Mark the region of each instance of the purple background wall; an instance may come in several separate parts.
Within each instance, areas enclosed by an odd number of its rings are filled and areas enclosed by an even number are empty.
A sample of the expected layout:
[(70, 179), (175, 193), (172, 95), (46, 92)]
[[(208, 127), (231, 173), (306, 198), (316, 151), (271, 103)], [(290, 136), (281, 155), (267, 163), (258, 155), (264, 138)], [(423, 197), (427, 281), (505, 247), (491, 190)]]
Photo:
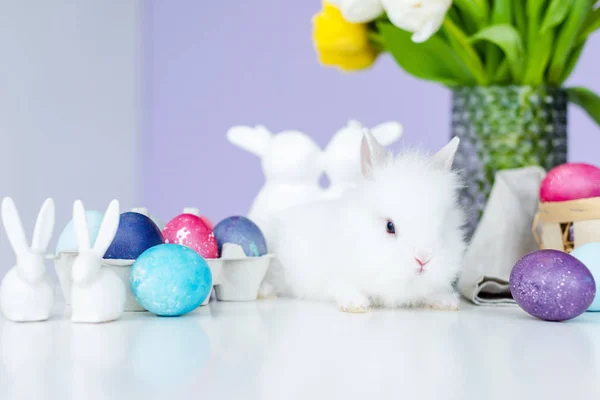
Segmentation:
[[(173, 0), (147, 2), (145, 13), (145, 71), (144, 170), (143, 199), (153, 214), (168, 220), (188, 205), (195, 206), (216, 222), (225, 216), (245, 213), (263, 181), (258, 158), (228, 144), (224, 136), (229, 126), (263, 124), (274, 132), (286, 129), (296, 129), (309, 133), (322, 147), (349, 118), (355, 118), (370, 126), (394, 118), (405, 126), (403, 142), (433, 150), (443, 145), (449, 137), (450, 93), (442, 87), (415, 79), (400, 70), (388, 56), (381, 57), (371, 71), (348, 75), (319, 65), (311, 43), (311, 16), (320, 9), (321, 0), (286, 1), (268, 0), (246, 2), (222, 1)], [(570, 108), (570, 160), (600, 164), (600, 129), (578, 109)], [(596, 35), (590, 42), (569, 84), (587, 86), (599, 93), (600, 35)]]

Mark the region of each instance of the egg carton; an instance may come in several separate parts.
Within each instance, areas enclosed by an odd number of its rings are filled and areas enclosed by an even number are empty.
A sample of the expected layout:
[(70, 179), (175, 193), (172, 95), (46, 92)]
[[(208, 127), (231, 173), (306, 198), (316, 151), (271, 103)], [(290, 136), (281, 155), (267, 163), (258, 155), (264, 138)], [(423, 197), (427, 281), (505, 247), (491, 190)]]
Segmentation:
[[(259, 287), (266, 274), (273, 255), (269, 254), (259, 257), (247, 257), (240, 245), (227, 243), (223, 245), (222, 257), (217, 259), (206, 259), (213, 278), (213, 285), (218, 301), (252, 301), (257, 299)], [(146, 311), (136, 300), (130, 288), (130, 272), (135, 260), (103, 259), (103, 266), (112, 269), (124, 283), (126, 290), (126, 299), (124, 307), (124, 311)], [(62, 252), (52, 257), (67, 307), (71, 305), (72, 271), (73, 264), (78, 252)], [(208, 305), (210, 298), (210, 293), (201, 305)]]

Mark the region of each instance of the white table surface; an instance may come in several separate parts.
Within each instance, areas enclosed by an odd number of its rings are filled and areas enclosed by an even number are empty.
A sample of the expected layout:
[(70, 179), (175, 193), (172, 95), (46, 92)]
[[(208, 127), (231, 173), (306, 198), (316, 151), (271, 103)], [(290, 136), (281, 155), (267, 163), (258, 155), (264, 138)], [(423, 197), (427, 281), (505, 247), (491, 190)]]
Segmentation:
[(119, 321), (96, 325), (72, 324), (64, 307), (57, 306), (57, 314), (45, 323), (18, 324), (0, 319), (0, 399), (209, 399), (346, 399), (504, 399), (597, 399), (600, 394), (600, 313), (589, 313), (566, 323), (550, 323), (533, 319), (516, 307), (486, 308), (464, 304), (460, 312), (447, 312), (421, 309), (403, 310), (378, 310), (362, 315), (344, 314), (327, 304), (278, 299), (244, 303), (213, 302), (184, 317), (160, 318), (147, 313), (127, 313)]

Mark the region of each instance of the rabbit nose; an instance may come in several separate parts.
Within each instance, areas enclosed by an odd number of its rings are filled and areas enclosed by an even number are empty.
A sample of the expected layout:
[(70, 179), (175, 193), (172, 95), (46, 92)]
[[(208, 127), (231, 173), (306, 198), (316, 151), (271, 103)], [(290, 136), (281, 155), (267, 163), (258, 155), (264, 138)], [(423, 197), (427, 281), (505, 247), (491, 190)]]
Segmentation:
[(431, 250), (427, 249), (416, 249), (414, 253), (414, 257), (421, 267), (425, 266), (431, 259), (432, 258), (432, 254)]

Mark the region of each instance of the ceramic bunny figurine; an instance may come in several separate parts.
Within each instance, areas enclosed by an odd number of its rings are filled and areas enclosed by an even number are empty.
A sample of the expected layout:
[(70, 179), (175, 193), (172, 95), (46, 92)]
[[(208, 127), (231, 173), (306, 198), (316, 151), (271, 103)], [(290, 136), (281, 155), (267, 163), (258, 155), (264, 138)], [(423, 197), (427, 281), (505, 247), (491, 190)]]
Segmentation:
[(73, 220), (78, 243), (78, 255), (74, 260), (72, 269), (73, 281), (71, 300), (72, 304), (72, 322), (93, 323), (105, 322), (118, 319), (123, 312), (126, 295), (126, 290), (122, 281), (112, 269), (102, 266), (103, 256), (113, 240), (119, 226), (119, 204), (117, 200), (111, 201), (103, 218), (94, 246), (91, 246), (83, 202), (76, 200), (73, 207)]
[(318, 182), (324, 170), (322, 165), (321, 150), (314, 141), (305, 134), (297, 131), (284, 131), (274, 135), (261, 125), (255, 127), (241, 126), (234, 126), (227, 133), (228, 140), (233, 144), (261, 158), (262, 168), (266, 182), (259, 192), (249, 210), (248, 217), (260, 227), (267, 241), (267, 247), (272, 242), (273, 222), (274, 218), (279, 212), (293, 206), (321, 198), (323, 192)]
[[(346, 126), (336, 132), (328, 144), (323, 154), (325, 171), (330, 181), (330, 185), (326, 192), (326, 197), (337, 197), (346, 190), (355, 187), (363, 178), (361, 170), (360, 153), (360, 146), (363, 136), (363, 131), (365, 127), (359, 122), (355, 120), (349, 120)], [(403, 129), (402, 125), (396, 122), (391, 121), (382, 123), (370, 129), (371, 133), (382, 146), (388, 146), (395, 142), (401, 137)]]
[(17, 322), (44, 321), (48, 319), (54, 305), (55, 293), (52, 280), (47, 273), (44, 258), (44, 253), (52, 236), (55, 222), (55, 208), (54, 201), (49, 198), (44, 202), (38, 215), (33, 235), (31, 247), (28, 246), (26, 236), (18, 212), (12, 199), (8, 197), (3, 199), (1, 211), (4, 227), (17, 259), (16, 265), (10, 269), (0, 284), (0, 308), (7, 319)]

